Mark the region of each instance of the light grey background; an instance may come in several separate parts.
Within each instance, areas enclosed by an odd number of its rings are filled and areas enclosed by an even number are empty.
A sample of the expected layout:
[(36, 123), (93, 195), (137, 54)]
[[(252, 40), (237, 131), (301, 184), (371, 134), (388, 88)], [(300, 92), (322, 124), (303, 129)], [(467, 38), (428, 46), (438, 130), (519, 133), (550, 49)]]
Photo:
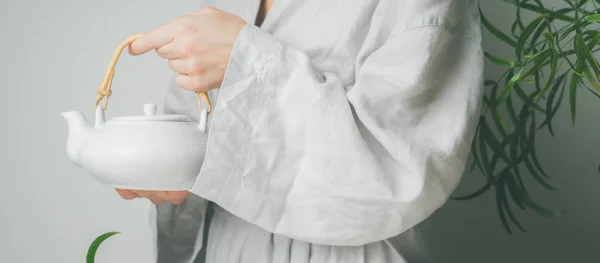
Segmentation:
[[(74, 109), (79, 110), (91, 119), (95, 92), (101, 82), (110, 59), (117, 45), (128, 36), (150, 29), (196, 9), (200, 4), (195, 0), (163, 1), (150, 0), (56, 1), (28, 0), (1, 0), (0, 5), (0, 78), (1, 87), (0, 102), (0, 177), (0, 262), (22, 263), (45, 262), (84, 263), (87, 246), (97, 235), (107, 231), (122, 231), (100, 249), (98, 262), (152, 262), (154, 255), (149, 203), (143, 200), (121, 201), (111, 189), (103, 187), (69, 162), (64, 149), (68, 128), (58, 113)], [(600, 180), (598, 172), (600, 137), (600, 101), (585, 92), (579, 92), (577, 128), (571, 129), (567, 106), (558, 114), (555, 126), (557, 138), (553, 139), (544, 131), (538, 139), (539, 153), (543, 163), (555, 177), (552, 182), (560, 188), (559, 193), (549, 193), (531, 181), (531, 191), (540, 203), (570, 212), (567, 216), (551, 221), (531, 213), (519, 213), (529, 232), (511, 237), (501, 227), (496, 210), (492, 192), (477, 200), (465, 202), (451, 201), (430, 219), (433, 228), (427, 233), (429, 242), (440, 263), (471, 263), (596, 262), (599, 255), (600, 212), (598, 208)], [(166, 63), (151, 53), (135, 58), (124, 53), (118, 63), (107, 117), (141, 113), (143, 104), (148, 102), (161, 103), (171, 73)], [(492, 22), (507, 30), (514, 14), (512, 7), (500, 1), (484, 0), (481, 7)], [(486, 34), (484, 42), (485, 49), (510, 59), (512, 51)], [(465, 193), (475, 189), (482, 182), (478, 175), (467, 175), (457, 193)], [(487, 64), (486, 76), (498, 77), (498, 69)], [(544, 0), (548, 6), (560, 0)]]

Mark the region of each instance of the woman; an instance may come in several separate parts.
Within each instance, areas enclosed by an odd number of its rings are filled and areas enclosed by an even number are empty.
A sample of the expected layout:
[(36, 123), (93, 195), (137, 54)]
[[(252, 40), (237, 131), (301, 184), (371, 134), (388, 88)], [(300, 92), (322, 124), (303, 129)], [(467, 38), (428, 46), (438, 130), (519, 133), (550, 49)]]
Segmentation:
[(153, 50), (178, 74), (167, 96), (167, 112), (198, 116), (194, 91), (208, 91), (215, 107), (211, 114), (207, 155), (198, 178), (188, 191), (178, 192), (117, 190), (125, 200), (143, 196), (158, 205), (158, 261), (167, 263), (200, 262), (220, 263), (349, 262), (424, 262), (423, 253), (416, 253), (398, 240), (411, 240), (406, 233), (429, 216), (444, 203), (459, 182), (465, 166), (478, 117), (482, 83), (481, 35), (476, 0), (306, 0), (302, 1), (282, 0), (251, 1), (215, 0), (204, 2), (205, 8), (149, 32), (130, 46), (129, 52), (135, 56)]

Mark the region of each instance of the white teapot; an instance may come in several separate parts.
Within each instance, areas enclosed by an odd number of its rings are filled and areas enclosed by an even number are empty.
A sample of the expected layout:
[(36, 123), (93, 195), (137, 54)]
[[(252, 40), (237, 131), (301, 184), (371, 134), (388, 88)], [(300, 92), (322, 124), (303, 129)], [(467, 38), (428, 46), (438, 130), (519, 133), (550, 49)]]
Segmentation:
[[(138, 35), (129, 38), (119, 46), (109, 66), (95, 103), (96, 112), (94, 128), (89, 124), (82, 113), (75, 111), (62, 113), (69, 126), (69, 135), (67, 143), (67, 153), (72, 162), (82, 168), (106, 186), (117, 188), (145, 190), (188, 190), (190, 186), (198, 175), (204, 159), (208, 134), (205, 133), (207, 117), (211, 110), (210, 102), (206, 93), (198, 93), (198, 103), (201, 113), (199, 123), (192, 122), (190, 117), (185, 115), (157, 115), (157, 107), (153, 104), (146, 104), (143, 109), (145, 114), (140, 116), (132, 116), (118, 117), (106, 122), (104, 113), (108, 103), (108, 98), (111, 94), (110, 88), (114, 74), (114, 68), (121, 51), (140, 36)], [(202, 108), (201, 95), (208, 109)], [(104, 106), (98, 105), (101, 100), (106, 97)]]

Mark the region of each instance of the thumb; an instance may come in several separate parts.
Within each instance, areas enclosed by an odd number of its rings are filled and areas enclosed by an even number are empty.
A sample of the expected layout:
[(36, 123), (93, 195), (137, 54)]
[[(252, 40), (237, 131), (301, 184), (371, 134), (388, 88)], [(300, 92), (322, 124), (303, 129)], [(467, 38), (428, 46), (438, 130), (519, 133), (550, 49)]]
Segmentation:
[(126, 200), (130, 200), (134, 199), (138, 197), (139, 196), (132, 191), (123, 189), (116, 189), (117, 193), (121, 196), (120, 197)]

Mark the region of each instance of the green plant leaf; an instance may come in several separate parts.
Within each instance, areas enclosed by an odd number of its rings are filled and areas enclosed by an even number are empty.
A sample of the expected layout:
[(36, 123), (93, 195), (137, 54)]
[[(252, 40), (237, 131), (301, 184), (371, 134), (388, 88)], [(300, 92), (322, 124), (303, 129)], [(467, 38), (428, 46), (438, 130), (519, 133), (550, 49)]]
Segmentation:
[(526, 62), (529, 64), (533, 63), (534, 65), (523, 75), (522, 79), (523, 79), (537, 72), (540, 72), (539, 69), (546, 66), (550, 63), (550, 58), (554, 51), (549, 48), (547, 48), (539, 52)]
[(504, 104), (505, 104), (509, 117), (509, 118), (515, 127), (516, 131), (519, 136), (523, 138), (527, 138), (525, 130), (522, 122), (521, 122), (516, 114), (512, 100), (510, 96), (509, 96), (505, 102)]
[(567, 30), (565, 30), (555, 37), (557, 37), (555, 43), (560, 43), (560, 41), (564, 40), (567, 36), (573, 34), (576, 28), (575, 25), (570, 25)]
[(570, 66), (571, 72), (581, 78), (584, 76), (583, 72), (581, 72), (577, 71), (577, 69)]
[(509, 80), (501, 96), (501, 100), (500, 102), (504, 101), (509, 97), (512, 90), (515, 84), (522, 79), (523, 73), (525, 69), (525, 67), (521, 67)]
[[(475, 165), (481, 170), (483, 175), (486, 179), (490, 183), (494, 184), (495, 182), (492, 177), (488, 174), (486, 172), (481, 160), (479, 152), (479, 145), (478, 140), (480, 133), (480, 129), (481, 125), (479, 123), (478, 125), (475, 134), (473, 142), (471, 146), (471, 153), (473, 157)], [(483, 116), (479, 117), (482, 118), (486, 118)]]
[(493, 185), (492, 183), (488, 181), (483, 187), (473, 193), (462, 196), (454, 197), (450, 198), (453, 200), (461, 200), (459, 201), (470, 200), (476, 198), (487, 192)]
[(529, 199), (525, 199), (525, 202), (528, 207), (534, 210), (539, 214), (545, 217), (550, 218), (564, 215), (567, 213), (560, 211), (553, 211), (545, 208)]
[(512, 235), (512, 231), (509, 225), (504, 212), (506, 200), (504, 185), (504, 177), (501, 176), (497, 184), (496, 185), (496, 200), (498, 213), (500, 217), (502, 223), (507, 232)]
[(566, 15), (564, 14), (569, 12), (565, 12), (565, 8), (559, 11), (554, 11), (541, 7), (530, 4), (522, 3), (519, 6), (524, 9), (535, 12), (541, 14), (546, 14), (550, 17), (564, 21), (573, 23), (578, 21), (574, 18)]
[[(600, 32), (600, 31), (596, 30), (587, 30), (580, 33), (585, 36), (583, 38), (586, 42), (591, 40), (597, 36)], [(589, 48), (592, 49), (594, 48)]]
[(524, 28), (524, 26), (522, 23), (521, 12), (521, 8), (517, 7), (516, 10), (516, 18), (511, 27), (511, 35), (512, 33), (513, 37), (518, 38), (517, 29), (519, 29), (521, 33)]
[(598, 98), (600, 98), (600, 94), (599, 94), (595, 91), (589, 88), (588, 87), (588, 91), (590, 91), (590, 93), (591, 93)]
[[(491, 164), (492, 171), (495, 171), (498, 163), (499, 163), (500, 159), (499, 154), (495, 153), (492, 153)], [(501, 147), (503, 147), (507, 144), (502, 144), (501, 142)]]
[(545, 34), (544, 32), (544, 37), (549, 45), (550, 48), (553, 49), (554, 49), (554, 39), (551, 34), (546, 32)]
[[(505, 201), (503, 202), (504, 208), (506, 211), (508, 216), (511, 220), (522, 232), (526, 232), (524, 228), (522, 226), (518, 221), (513, 213), (507, 198), (505, 196)], [(508, 178), (510, 178), (510, 174), (505, 175), (507, 176), (503, 176), (506, 178), (504, 184), (503, 182), (502, 188), (505, 188), (507, 185)], [(500, 189), (504, 192), (506, 192), (506, 190), (504, 189)], [(513, 193), (511, 192), (510, 192), (510, 188), (508, 193)], [(513, 200), (515, 199), (513, 196)]]
[[(526, 167), (532, 176), (543, 186), (550, 190), (556, 190), (555, 188), (542, 179), (539, 175), (540, 173), (547, 178), (550, 178), (538, 162), (535, 145), (536, 130), (535, 119), (536, 115), (531, 115), (531, 118), (529, 130), (529, 139), (521, 141), (521, 150), (523, 153), (522, 159)], [(534, 163), (533, 166), (529, 160), (528, 153)], [(534, 169), (537, 168), (538, 170)]]
[(519, 195), (524, 204), (528, 207), (532, 209), (537, 213), (545, 217), (554, 217), (559, 216), (565, 214), (564, 212), (556, 211), (552, 211), (541, 206), (537, 204), (533, 201), (529, 195), (526, 190), (525, 185), (520, 177), (521, 176), (515, 176), (517, 180), (517, 186), (518, 184)]
[[(541, 0), (534, 0), (538, 5), (540, 8), (544, 8), (543, 4), (542, 4)], [(529, 1), (527, 0), (523, 1), (525, 2)]]
[(569, 97), (570, 109), (572, 126), (573, 128), (575, 124), (576, 114), (576, 97), (579, 80), (580, 76), (574, 73), (571, 77)]
[[(503, 201), (504, 208), (506, 211), (506, 213), (513, 223), (514, 224), (523, 232), (526, 232), (524, 228), (522, 226), (518, 221), (513, 213), (509, 203), (508, 204), (508, 200), (504, 200), (506, 201)], [(506, 196), (505, 198), (507, 199)]]
[(578, 12), (580, 11), (578, 7), (578, 4), (576, 5), (577, 0), (563, 0), (563, 2), (567, 4), (575, 11), (576, 11), (576, 16), (575, 18), (579, 17), (578, 16)]
[(512, 68), (518, 65), (517, 64), (517, 63), (500, 58), (492, 55), (487, 52), (484, 52), (485, 57), (489, 59), (493, 63), (498, 65), (507, 67)]
[(587, 66), (586, 65), (583, 69), (584, 76), (586, 77), (586, 78), (594, 88), (600, 91), (600, 83), (595, 79)]
[(474, 161), (472, 161), (472, 165), (471, 163), (470, 167), (468, 171), (470, 172), (473, 172), (476, 167), (478, 167), (476, 162)]
[[(541, 128), (547, 125), (548, 129), (548, 133), (549, 131), (553, 138), (554, 136), (554, 130), (552, 127), (552, 119), (556, 114), (563, 100), (562, 100), (567, 82), (567, 78), (566, 77), (568, 72), (565, 72), (558, 78), (554, 84), (554, 86), (550, 92), (546, 101), (546, 118), (542, 124), (537, 128)], [(556, 104), (554, 104), (554, 99), (559, 89), (560, 89), (560, 94)]]
[(529, 160), (529, 158), (525, 157), (524, 160), (524, 162), (528, 170), (535, 180), (541, 185), (545, 188), (552, 191), (556, 191), (557, 189), (545, 181), (539, 174), (535, 169)]
[(578, 33), (582, 28), (584, 28), (591, 24), (588, 22), (580, 22), (578, 19), (576, 22), (572, 23), (561, 33), (557, 43), (565, 38), (569, 35)]
[(491, 33), (499, 39), (511, 46), (514, 47), (516, 46), (516, 42), (493, 25), (489, 22), (481, 10), (482, 9), (479, 9), (481, 21), (483, 26)]
[(550, 74), (546, 80), (546, 81), (543, 88), (542, 89), (534, 98), (534, 100), (538, 100), (548, 89), (550, 86), (550, 85), (554, 80), (555, 75), (557, 70), (557, 56), (553, 53), (551, 56), (551, 69)]
[(121, 232), (108, 232), (99, 236), (93, 241), (88, 250), (86, 257), (86, 263), (94, 263), (95, 259), (95, 256), (99, 247), (104, 241), (112, 236), (113, 236), (120, 233)]
[(510, 158), (505, 153), (503, 148), (490, 129), (485, 119), (481, 119), (481, 130), (482, 134), (485, 138), (485, 140), (487, 143), (498, 156), (508, 163), (510, 162)]
[(560, 58), (564, 58), (569, 56), (575, 54), (575, 51), (573, 50), (568, 50), (570, 51), (563, 52), (559, 52), (558, 55), (559, 60)]
[(589, 62), (593, 69), (596, 74), (597, 79), (600, 75), (600, 65), (599, 63), (591, 52), (587, 45), (586, 46), (580, 34), (578, 34), (575, 41), (578, 58), (578, 62), (581, 63), (581, 69), (585, 75), (587, 75), (589, 79), (597, 88), (598, 82), (592, 78), (586, 65), (586, 61)]
[[(554, 83), (554, 85), (552, 88), (546, 101), (545, 116), (546, 116), (545, 121), (545, 125), (546, 125), (548, 129), (550, 134), (554, 137), (554, 134), (552, 124), (552, 119), (556, 113), (553, 109), (554, 99), (558, 90), (566, 84), (567, 77), (567, 73), (565, 72), (558, 77)], [(559, 104), (561, 102), (562, 96), (560, 96), (559, 100)]]
[(535, 76), (534, 79), (529, 79), (523, 80), (520, 82), (527, 84), (531, 84), (535, 82), (537, 78)]
[(534, 77), (535, 81), (534, 80), (535, 90), (539, 92), (541, 89), (540, 85), (541, 81), (540, 81), (543, 76), (543, 70), (542, 72), (541, 70), (534, 73)]
[(520, 191), (518, 190), (518, 186), (515, 180), (512, 176), (508, 176), (507, 179), (507, 185), (510, 193), (513, 198), (513, 200), (517, 206), (521, 209), (525, 209), (525, 206), (521, 196), (520, 195)]
[[(482, 171), (486, 177), (491, 182), (495, 182), (495, 180), (493, 170), (490, 164), (490, 160), (488, 157), (488, 152), (486, 147), (485, 138), (485, 134), (483, 134), (480, 129), (478, 136), (479, 155), (483, 170)], [(481, 118), (480, 122), (485, 120)]]
[[(544, 7), (541, 0), (504, 0), (516, 5), (516, 18), (511, 22), (510, 32), (504, 33), (489, 22), (479, 9), (484, 27), (496, 38), (512, 47), (517, 57), (505, 59), (485, 52), (485, 58), (494, 64), (508, 68), (498, 80), (486, 80), (483, 85), (491, 87), (490, 94), (484, 94), (484, 113), (481, 117), (471, 148), (473, 157), (472, 169), (478, 167), (487, 180), (486, 184), (465, 196), (454, 197), (455, 200), (466, 200), (476, 198), (494, 187), (496, 191), (496, 205), (503, 225), (510, 234), (517, 228), (525, 231), (513, 213), (515, 205), (521, 209), (530, 209), (545, 217), (553, 217), (565, 213), (552, 211), (534, 202), (529, 194), (519, 169), (524, 167), (528, 170), (522, 176), (532, 176), (536, 183), (549, 190), (557, 190), (551, 183), (550, 177), (544, 170), (538, 159), (536, 151), (536, 133), (546, 125), (551, 135), (554, 136), (553, 121), (564, 98), (570, 105), (571, 123), (575, 125), (577, 88), (586, 88), (596, 97), (600, 98), (600, 63), (594, 55), (600, 48), (596, 49), (600, 42), (600, 31), (594, 23), (600, 22), (600, 8), (594, 4), (600, 4), (600, 0), (563, 0), (571, 1), (569, 7), (552, 10)], [(537, 13), (532, 21), (524, 25), (523, 10), (528, 10)], [(504, 123), (499, 110), (501, 106), (505, 108), (510, 122)], [(541, 124), (536, 123), (537, 112), (541, 112)], [(487, 120), (487, 114), (491, 114), (493, 125)], [(589, 11), (588, 3), (593, 4), (595, 9)], [(516, 112), (515, 107), (520, 104), (520, 108)]]
[(534, 100), (527, 96), (525, 92), (521, 89), (519, 85), (515, 85), (514, 88), (513, 88), (517, 95), (521, 98), (525, 105), (532, 108), (537, 111), (544, 113), (545, 111), (543, 108), (536, 103), (535, 104)]
[[(497, 98), (496, 94), (497, 94), (498, 83), (496, 83), (492, 88), (490, 95), (491, 96), (489, 101), (488, 102), (489, 108), (491, 112), (494, 122), (495, 127), (497, 128), (500, 134), (503, 138), (507, 136), (506, 131), (507, 127), (505, 123), (503, 121), (497, 110)], [(511, 73), (509, 71), (509, 77)]]
[(553, 52), (548, 49), (539, 52), (531, 57), (526, 64), (533, 63), (534, 65), (528, 70), (524, 73), (525, 67), (521, 67), (510, 79), (507, 83), (505, 88), (501, 97), (501, 102), (506, 100), (512, 91), (514, 86), (514, 85), (533, 74), (537, 72), (545, 65), (544, 63), (550, 56)]
[(590, 0), (578, 0), (577, 6), (581, 11), (585, 4), (586, 6), (587, 2), (588, 4)]
[[(529, 130), (529, 138), (528, 140), (529, 144), (525, 150), (529, 152), (534, 165), (538, 170), (541, 174), (548, 178), (550, 178), (546, 172), (544, 170), (540, 164), (539, 159), (538, 161), (535, 145), (536, 130), (535, 119), (535, 115), (531, 115), (531, 122)], [(525, 155), (525, 159), (526, 161), (526, 157)]]
[[(579, 85), (579, 81), (583, 75), (580, 74), (573, 74), (571, 78), (569, 93), (569, 97), (570, 109), (572, 126), (573, 128), (575, 124), (576, 114), (576, 101), (577, 89)], [(585, 45), (582, 42), (581, 36), (578, 34), (574, 37), (577, 59), (576, 68), (576, 72), (582, 73), (584, 69), (585, 65), (585, 59), (586, 55), (584, 49), (581, 47)]]
[[(524, 183), (521, 176), (519, 174), (515, 174), (515, 175), (513, 178), (515, 179), (514, 183), (516, 184), (516, 190), (518, 191), (520, 199), (523, 203), (524, 205), (528, 207), (528, 204), (530, 200), (531, 202), (529, 195), (527, 191)], [(522, 154), (526, 154), (528, 153), (524, 153)]]
[(594, 15), (590, 15), (586, 16), (586, 20), (589, 22), (600, 22), (600, 14), (596, 14)]
[[(587, 46), (589, 50), (593, 50), (598, 43), (600, 39), (600, 32), (596, 31), (591, 37), (591, 39), (588, 39), (584, 41), (589, 41), (587, 45)], [(588, 32), (590, 31), (586, 31), (586, 33)]]
[(510, 165), (508, 170), (504, 171), (501, 171), (504, 173), (509, 173), (509, 170), (513, 170), (515, 177), (520, 178), (521, 178), (520, 168), (519, 167), (519, 163), (521, 162), (522, 156), (526, 156), (527, 152), (522, 152), (520, 157), (518, 153), (519, 147), (519, 142), (520, 140), (524, 140), (526, 138), (519, 137), (517, 133), (514, 133), (507, 139), (510, 143), (509, 152), (511, 160), (513, 160), (513, 161)]
[[(548, 19), (542, 21), (538, 27), (532, 35), (530, 42), (530, 44), (528, 49), (526, 49), (529, 51), (524, 53), (532, 52), (536, 52), (535, 49), (538, 49), (540, 42), (538, 42), (539, 38), (543, 35), (546, 29), (550, 30), (550, 24), (552, 20), (552, 18), (546, 18)], [(541, 49), (542, 49), (546, 48), (545, 47), (543, 42), (542, 45)]]
[(522, 56), (523, 48), (523, 47), (534, 31), (539, 25), (539, 24), (548, 16), (544, 14), (542, 15), (532, 21), (523, 31), (518, 40), (515, 48), (516, 56), (519, 61)]
[(517, 35), (516, 31), (518, 27), (518, 20), (516, 20), (516, 22), (515, 20), (511, 26), (511, 32), (512, 36), (516, 38), (517, 36), (518, 38), (518, 33)]
[(543, 62), (549, 57), (551, 52), (553, 52), (553, 50), (549, 48), (546, 48), (532, 55), (524, 55), (524, 57), (528, 60), (523, 64), (529, 64), (533, 63), (537, 65), (543, 65)]

